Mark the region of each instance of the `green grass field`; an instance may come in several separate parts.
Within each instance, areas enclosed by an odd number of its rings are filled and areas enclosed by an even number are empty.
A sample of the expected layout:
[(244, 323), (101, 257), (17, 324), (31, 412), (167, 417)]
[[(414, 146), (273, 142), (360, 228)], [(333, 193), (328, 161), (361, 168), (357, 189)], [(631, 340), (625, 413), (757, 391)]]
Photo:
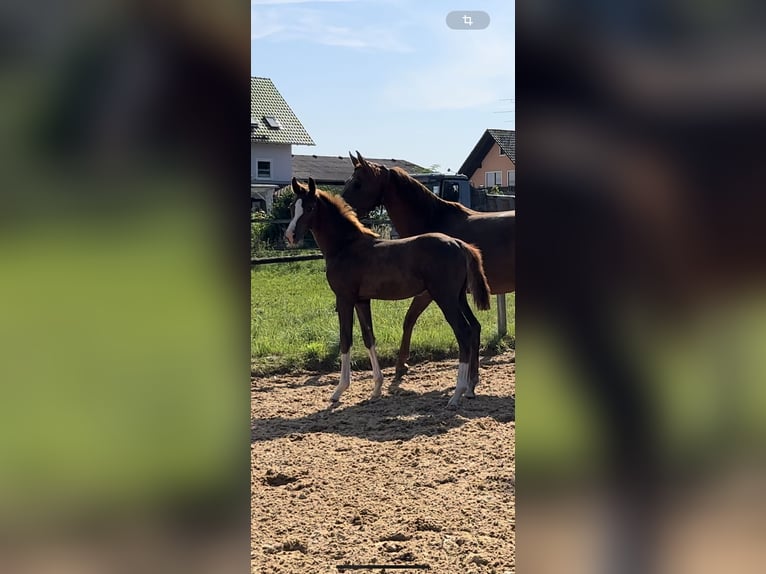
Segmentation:
[[(324, 275), (324, 261), (316, 261), (263, 265), (253, 268), (251, 275), (251, 351), (253, 372), (260, 375), (297, 369), (332, 370), (339, 365), (339, 329), (337, 316), (334, 309), (335, 299)], [(454, 335), (436, 305), (431, 305), (420, 318), (413, 332), (410, 362), (451, 357), (457, 357), (458, 348)], [(410, 303), (410, 299), (401, 301), (372, 301), (373, 322), (379, 357), (383, 367), (394, 364), (401, 335), (402, 322)], [(515, 294), (508, 294), (506, 298), (508, 325), (508, 334), (502, 338), (497, 337), (496, 297), (492, 297), (492, 310), (474, 312), (482, 325), (482, 353), (493, 353), (513, 347), (515, 343)], [(363, 367), (369, 364), (358, 323), (355, 318), (352, 363)]]

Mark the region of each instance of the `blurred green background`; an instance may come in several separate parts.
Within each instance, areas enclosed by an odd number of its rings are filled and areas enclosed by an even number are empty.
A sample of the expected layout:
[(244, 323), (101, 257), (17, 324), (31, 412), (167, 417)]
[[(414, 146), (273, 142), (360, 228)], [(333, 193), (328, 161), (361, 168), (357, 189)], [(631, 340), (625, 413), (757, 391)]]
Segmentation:
[[(25, 548), (18, 540), (37, 541), (41, 547), (18, 562), (48, 559), (63, 571), (79, 560), (47, 552), (70, 537), (84, 544), (83, 556), (107, 546), (80, 536), (78, 524), (91, 524), (102, 539), (111, 532), (133, 558), (162, 555), (184, 571), (223, 571), (193, 556), (227, 528), (237, 528), (240, 566), (247, 567), (249, 482), (248, 213), (249, 156), (246, 141), (238, 142), (239, 124), (247, 126), (249, 43), (248, 5), (226, 1), (213, 6), (199, 2), (99, 2), (85, 1), (54, 4), (29, 2), (4, 4), (0, 85), (0, 321), (0, 553), (7, 560)], [(211, 536), (188, 540), (187, 553), (162, 549), (163, 540), (179, 535), (178, 526), (210, 530)], [(104, 555), (101, 572), (119, 564), (128, 571), (175, 571), (152, 562), (134, 566)], [(153, 532), (149, 546), (122, 535), (139, 521), (133, 532)]]

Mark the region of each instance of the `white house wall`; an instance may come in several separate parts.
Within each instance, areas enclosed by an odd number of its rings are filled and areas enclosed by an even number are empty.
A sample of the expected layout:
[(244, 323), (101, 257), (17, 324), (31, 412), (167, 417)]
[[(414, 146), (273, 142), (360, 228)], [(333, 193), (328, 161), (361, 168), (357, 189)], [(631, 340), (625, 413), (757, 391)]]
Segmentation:
[[(292, 174), (292, 146), (288, 144), (261, 143), (251, 142), (251, 181), (254, 183), (267, 183), (271, 182), (280, 183), (287, 183), (291, 180)], [(271, 160), (271, 179), (256, 179), (256, 160)]]

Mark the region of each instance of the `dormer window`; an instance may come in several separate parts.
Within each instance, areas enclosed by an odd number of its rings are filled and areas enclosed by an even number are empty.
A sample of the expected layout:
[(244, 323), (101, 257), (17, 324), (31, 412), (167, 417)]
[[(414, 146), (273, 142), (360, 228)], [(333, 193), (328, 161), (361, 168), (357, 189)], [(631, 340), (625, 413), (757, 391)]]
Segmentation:
[(270, 129), (280, 129), (283, 127), (282, 126), (278, 119), (274, 116), (264, 116), (264, 120)]

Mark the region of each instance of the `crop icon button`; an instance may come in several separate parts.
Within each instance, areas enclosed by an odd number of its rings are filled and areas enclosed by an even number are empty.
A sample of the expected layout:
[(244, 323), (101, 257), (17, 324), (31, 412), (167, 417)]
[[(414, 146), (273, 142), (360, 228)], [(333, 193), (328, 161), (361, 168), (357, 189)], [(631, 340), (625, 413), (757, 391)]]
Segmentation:
[(452, 11), (447, 14), (446, 19), (447, 26), (452, 29), (459, 30), (480, 30), (485, 29), (489, 26), (490, 20), (488, 13), (481, 11)]

